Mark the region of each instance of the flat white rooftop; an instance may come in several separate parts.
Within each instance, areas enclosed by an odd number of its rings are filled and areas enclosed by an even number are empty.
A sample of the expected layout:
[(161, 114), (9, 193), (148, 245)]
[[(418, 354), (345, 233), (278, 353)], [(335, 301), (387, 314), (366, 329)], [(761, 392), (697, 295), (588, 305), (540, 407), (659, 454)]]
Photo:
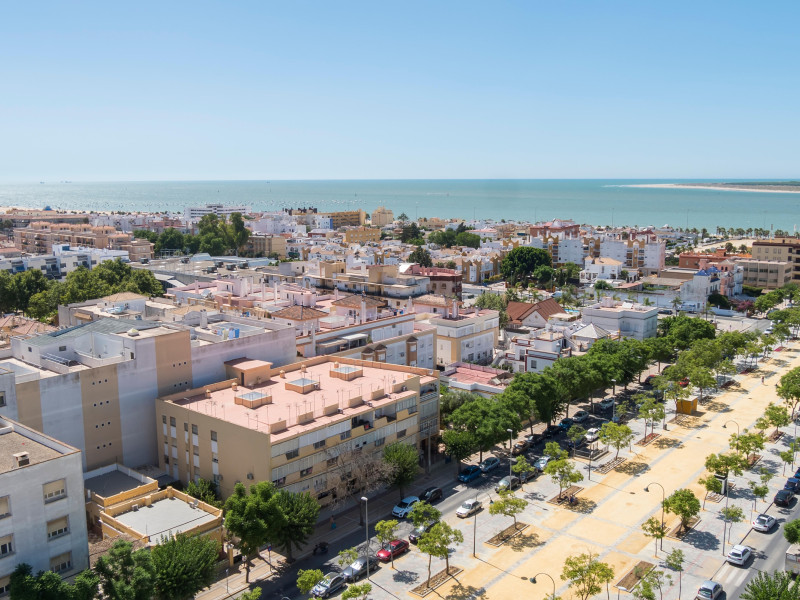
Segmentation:
[(153, 545), (157, 544), (162, 536), (170, 536), (175, 535), (217, 519), (215, 515), (206, 512), (200, 508), (195, 508), (178, 498), (166, 498), (155, 502), (149, 506), (140, 506), (138, 510), (133, 510), (114, 516), (116, 520), (126, 526), (144, 535), (149, 536)]

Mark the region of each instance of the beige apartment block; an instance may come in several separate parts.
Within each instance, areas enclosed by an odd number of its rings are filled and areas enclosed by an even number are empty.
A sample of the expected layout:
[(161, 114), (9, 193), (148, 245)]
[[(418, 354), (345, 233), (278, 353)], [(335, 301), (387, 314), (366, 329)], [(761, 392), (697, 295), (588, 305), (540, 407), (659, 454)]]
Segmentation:
[(743, 267), (743, 285), (772, 289), (776, 289), (781, 287), (792, 280), (792, 270), (793, 266), (791, 261), (768, 260), (746, 259), (739, 259), (736, 264)]
[(371, 213), (371, 222), (374, 227), (383, 227), (392, 224), (394, 220), (393, 210), (380, 206)]
[(438, 432), (439, 395), (437, 374), (429, 370), (339, 357), (321, 356), (278, 369), (264, 361), (244, 359), (226, 362), (228, 378), (210, 385), (159, 398), (156, 407), (159, 448), (159, 466), (170, 471), (176, 468), (182, 482), (204, 478), (218, 483), (222, 496), (229, 495), (238, 481), (247, 484), (265, 480), (293, 492), (310, 492), (324, 505), (330, 502), (344, 483), (349, 480), (350, 457), (379, 455), (386, 445), (398, 441), (415, 445), (423, 454), (427, 441)]
[(436, 365), (442, 367), (459, 362), (473, 362), (487, 364), (492, 361), (499, 334), (499, 311), (484, 309), (476, 309), (460, 310), (458, 302), (454, 300), (444, 314), (438, 314), (427, 321), (436, 328)]
[(796, 238), (776, 238), (768, 240), (757, 240), (753, 242), (752, 249), (752, 258), (759, 261), (768, 261), (789, 262), (792, 266), (792, 281), (800, 281), (800, 239)]
[(355, 228), (349, 228), (345, 229), (343, 238), (345, 243), (349, 244), (354, 243), (362, 244), (379, 242), (381, 233), (380, 229), (367, 227), (359, 227)]

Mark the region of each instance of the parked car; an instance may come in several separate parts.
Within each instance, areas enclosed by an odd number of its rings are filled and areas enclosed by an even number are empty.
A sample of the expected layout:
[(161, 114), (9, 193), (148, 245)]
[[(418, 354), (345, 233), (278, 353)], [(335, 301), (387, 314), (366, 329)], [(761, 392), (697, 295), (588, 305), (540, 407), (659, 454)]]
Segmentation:
[(419, 498), (415, 496), (410, 496), (402, 499), (392, 510), (392, 516), (400, 518), (405, 518), (411, 511), (414, 505), (419, 502)]
[(458, 478), (460, 482), (468, 483), (472, 481), (481, 477), (482, 471), (480, 467), (476, 465), (471, 465), (464, 468), (460, 473)]
[(443, 492), (441, 488), (435, 487), (430, 487), (425, 489), (425, 491), (420, 494), (419, 499), (431, 504), (443, 498)]
[(554, 437), (560, 434), (564, 431), (559, 425), (549, 425), (544, 431), (544, 437), (549, 438)]
[(410, 543), (406, 540), (397, 539), (388, 543), (385, 547), (378, 551), (376, 555), (378, 559), (384, 562), (389, 562), (394, 556), (394, 558), (406, 552), (410, 549)]
[(500, 461), (497, 457), (491, 456), (483, 460), (479, 465), (480, 468), (483, 473), (487, 473), (496, 468), (500, 465)]
[(543, 434), (530, 434), (525, 436), (524, 440), (530, 445), (528, 446), (533, 446), (539, 443), (543, 438)]
[(431, 521), (431, 522), (415, 527), (409, 535), (409, 541), (416, 544), (423, 535), (429, 531), (438, 521)]
[(789, 507), (795, 497), (795, 493), (793, 491), (784, 489), (777, 492), (774, 498), (774, 504), (781, 506)]
[(495, 492), (498, 493), (503, 490), (514, 490), (520, 486), (520, 479), (515, 476), (507, 476), (502, 478), (495, 487)]
[(586, 441), (590, 443), (596, 441), (599, 437), (599, 428), (591, 428), (586, 431), (585, 437)]
[(343, 574), (330, 572), (323, 577), (311, 590), (311, 596), (315, 598), (327, 598), (338, 591), (345, 586), (346, 582)]
[(670, 309), (659, 309), (658, 312), (658, 314), (665, 315), (672, 315), (673, 313), (674, 312)]
[(559, 424), (560, 428), (565, 431), (569, 430), (572, 426), (574, 424), (574, 420), (571, 418), (567, 417), (567, 418), (562, 419)]
[(726, 557), (729, 563), (741, 566), (745, 565), (751, 556), (752, 553), (749, 547), (737, 544), (729, 551)]
[(702, 583), (696, 595), (696, 600), (714, 600), (723, 594), (723, 590), (722, 585), (711, 580), (707, 580)]
[(578, 423), (582, 423), (588, 419), (589, 415), (590, 414), (586, 411), (584, 410), (580, 410), (575, 413), (574, 414), (572, 418), (573, 418), (574, 422)]
[(686, 387), (688, 386), (690, 382), (688, 378), (684, 378), (678, 382), (678, 385), (681, 387)]
[(775, 518), (770, 515), (764, 514), (759, 514), (752, 522), (752, 526), (754, 530), (761, 532), (769, 532), (777, 522)]
[(519, 477), (521, 483), (525, 483), (531, 480), (536, 479), (539, 473), (538, 470), (534, 469), (530, 471), (519, 472), (517, 476)]
[(598, 403), (600, 407), (602, 410), (606, 410), (612, 408), (614, 404), (614, 398), (610, 397), (607, 397), (602, 400)]
[(650, 386), (654, 385), (654, 381), (656, 377), (656, 375), (650, 374), (645, 379), (643, 383), (644, 386)]
[(535, 461), (533, 466), (542, 473), (546, 466), (553, 458), (549, 456), (542, 456)]
[(800, 492), (800, 478), (790, 477), (792, 478), (788, 478), (784, 486), (784, 489), (789, 490), (795, 493)]
[(512, 449), (512, 455), (517, 456), (523, 454), (530, 446), (529, 442), (522, 440), (524, 441), (519, 441), (515, 443)]
[(581, 436), (578, 440), (574, 441), (571, 439), (567, 440), (567, 446), (570, 448), (579, 448), (585, 444), (586, 442), (586, 436), (584, 435), (585, 436)]
[(364, 557), (360, 557), (352, 563), (341, 572), (347, 582), (355, 582), (367, 574), (367, 563), (369, 560), (369, 570), (371, 574), (377, 568), (378, 562), (376, 558), (370, 556), (368, 560)]
[(461, 506), (456, 510), (456, 516), (462, 518), (466, 518), (482, 509), (482, 504), (476, 499), (470, 499), (463, 502)]

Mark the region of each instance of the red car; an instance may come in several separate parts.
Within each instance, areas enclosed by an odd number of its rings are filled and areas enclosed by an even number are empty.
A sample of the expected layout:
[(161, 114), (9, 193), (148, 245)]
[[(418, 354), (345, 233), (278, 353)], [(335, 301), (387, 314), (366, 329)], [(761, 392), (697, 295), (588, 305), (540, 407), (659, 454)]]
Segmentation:
[(396, 557), (404, 553), (409, 550), (410, 546), (408, 541), (399, 539), (397, 539), (390, 542), (388, 545), (377, 552), (377, 558), (384, 562), (389, 562), (394, 557)]
[(688, 386), (690, 382), (688, 378), (684, 378), (684, 379), (678, 382), (679, 386), (683, 387), (687, 387)]

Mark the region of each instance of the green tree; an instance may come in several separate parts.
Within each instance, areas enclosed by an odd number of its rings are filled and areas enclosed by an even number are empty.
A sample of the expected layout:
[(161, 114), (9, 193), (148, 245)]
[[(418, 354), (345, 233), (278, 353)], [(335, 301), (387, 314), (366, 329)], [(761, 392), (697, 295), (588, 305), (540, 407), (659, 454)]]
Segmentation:
[(784, 525), (783, 534), (788, 543), (793, 544), (800, 543), (800, 519), (794, 519)]
[(235, 212), (230, 215), (229, 226), (229, 238), (231, 241), (231, 248), (234, 252), (237, 257), (240, 249), (247, 243), (250, 236), (250, 231), (245, 227), (245, 223), (242, 214), (238, 212)]
[(791, 442), (787, 449), (779, 452), (779, 456), (783, 462), (783, 469), (782, 474), (785, 474), (785, 469), (788, 464), (794, 464), (795, 455), (797, 448), (797, 442)]
[(512, 465), (511, 470), (520, 477), (521, 480), (524, 474), (533, 472), (536, 470), (534, 466), (532, 466), (524, 456), (520, 455), (516, 460), (516, 462)]
[(583, 480), (583, 476), (568, 459), (563, 458), (558, 460), (550, 461), (545, 467), (544, 472), (550, 476), (552, 481), (559, 486), (559, 499), (561, 497), (563, 490), (573, 484)]
[(342, 570), (358, 559), (359, 555), (357, 548), (348, 548), (339, 551), (337, 558), (337, 563)]
[(640, 405), (638, 415), (645, 423), (645, 435), (648, 421), (651, 425), (651, 433), (654, 433), (654, 429), (655, 423), (665, 418), (665, 410), (663, 404), (657, 402), (652, 396), (645, 394), (638, 394), (634, 396), (634, 400), (639, 396), (642, 401)]
[(453, 412), (451, 419), (453, 427), (471, 432), (476, 441), (482, 462), (483, 452), (490, 450), (494, 445), (508, 438), (507, 429), (511, 429), (514, 435), (518, 434), (521, 426), (518, 417), (504, 404), (498, 402), (493, 399), (480, 397), (474, 401), (461, 406)]
[(141, 550), (134, 552), (132, 544), (122, 539), (113, 544), (108, 552), (99, 558), (95, 565), (94, 570), (100, 578), (100, 584), (104, 597), (110, 600), (150, 600), (155, 582), (155, 572), (149, 551)]
[(306, 594), (310, 592), (324, 577), (324, 575), (322, 571), (318, 569), (301, 570), (298, 573), (296, 584), (301, 593)]
[(218, 489), (215, 483), (205, 479), (201, 478), (196, 482), (190, 479), (184, 490), (185, 493), (212, 506), (222, 508), (223, 503), (218, 498)]
[[(382, 548), (385, 548), (387, 544), (395, 539), (397, 534), (398, 521), (393, 519), (391, 520), (383, 520), (376, 522), (375, 529), (376, 536)], [(394, 556), (392, 554), (391, 559), (391, 565), (393, 569), (393, 560)]]
[(92, 600), (98, 596), (99, 577), (92, 570), (86, 570), (77, 575), (73, 583), (66, 582), (57, 574), (51, 571), (41, 571), (36, 575), (32, 575), (32, 568), (27, 563), (19, 563), (11, 574), (10, 581), (10, 600)]
[(501, 330), (507, 326), (509, 319), (506, 308), (507, 306), (507, 299), (501, 295), (487, 292), (482, 294), (477, 297), (474, 304), (477, 308), (495, 310), (499, 311), (499, 326)]
[(720, 512), (725, 522), (725, 526), (728, 527), (728, 540), (730, 540), (732, 531), (733, 524), (743, 521), (745, 516), (743, 511), (740, 506), (731, 505), (723, 508)]
[(656, 569), (652, 569), (644, 575), (640, 581), (638, 586), (634, 588), (633, 594), (635, 598), (645, 600), (655, 600), (655, 590), (659, 591), (659, 600), (663, 599), (663, 589), (671, 583), (671, 576), (664, 572)]
[(598, 434), (599, 440), (603, 443), (611, 446), (616, 449), (616, 453), (615, 460), (619, 455), (619, 451), (625, 446), (630, 444), (633, 439), (634, 433), (628, 425), (614, 423), (609, 421), (602, 425)]
[(519, 282), (528, 282), (533, 276), (534, 271), (541, 266), (552, 267), (552, 260), (550, 255), (546, 250), (535, 248), (522, 246), (513, 249), (506, 255), (501, 264), (501, 273), (504, 279), (513, 285)]
[(151, 558), (155, 573), (154, 587), (157, 597), (166, 600), (188, 600), (195, 597), (196, 593), (211, 584), (214, 574), (214, 568), (220, 549), (219, 543), (214, 539), (202, 536), (179, 535), (167, 540), (163, 540), (151, 550)]
[(409, 515), (409, 519), (415, 527), (418, 527), (439, 521), (441, 517), (441, 511), (424, 501), (420, 501), (415, 503)]
[(716, 384), (716, 380), (713, 376), (710, 369), (703, 367), (696, 367), (690, 371), (689, 378), (691, 385), (700, 389), (700, 399), (703, 399), (705, 390), (715, 386)]
[(577, 597), (581, 600), (585, 600), (601, 592), (603, 583), (608, 585), (614, 577), (614, 571), (611, 566), (598, 560), (597, 556), (590, 552), (566, 558), (561, 575), (562, 581), (568, 581), (569, 588), (573, 589)]
[(688, 489), (679, 489), (674, 492), (664, 500), (663, 504), (666, 511), (679, 517), (682, 531), (686, 530), (692, 519), (699, 513), (701, 506), (699, 501), (692, 491)]
[(447, 389), (447, 391), (442, 392), (440, 398), (440, 418), (442, 423), (449, 423), (452, 413), (461, 406), (476, 399), (478, 395), (460, 390)]
[(277, 548), (285, 551), (287, 562), (293, 562), (293, 548), (299, 549), (306, 544), (309, 536), (313, 534), (320, 508), (319, 504), (316, 499), (307, 492), (295, 493), (281, 490), (275, 495), (274, 504), (281, 518), (274, 520), (268, 538)]
[(262, 589), (257, 587), (253, 589), (243, 593), (238, 600), (260, 600)]
[(525, 499), (517, 497), (511, 491), (506, 489), (499, 492), (499, 499), (490, 504), (489, 509), (490, 514), (494, 515), (498, 514), (512, 517), (515, 532), (517, 524), (516, 516), (522, 512), (528, 503)]
[(655, 550), (655, 555), (657, 556), (659, 540), (662, 540), (666, 536), (667, 530), (666, 526), (662, 524), (660, 520), (654, 517), (651, 517), (641, 525), (646, 536), (654, 538)]
[(429, 251), (420, 245), (414, 250), (410, 253), (409, 258), (409, 262), (416, 263), (423, 267), (429, 267), (433, 266), (432, 258)]
[(342, 600), (366, 600), (368, 595), (372, 590), (372, 585), (368, 582), (364, 582), (360, 583), (356, 583), (350, 584), (341, 596)]
[(775, 426), (775, 431), (773, 435), (777, 435), (780, 428), (790, 424), (791, 420), (786, 406), (778, 405), (770, 402), (764, 412), (764, 415), (771, 426)]
[(722, 481), (713, 474), (709, 474), (697, 481), (704, 486), (706, 493), (703, 500), (702, 508), (704, 509), (705, 503), (707, 498), (710, 493), (720, 494), (722, 491)]
[(384, 461), (389, 467), (387, 470), (387, 483), (392, 486), (397, 487), (399, 491), (401, 500), (404, 496), (404, 488), (414, 481), (419, 471), (419, 454), (416, 446), (401, 442), (396, 442), (389, 445), (384, 449), (383, 456)]
[(586, 430), (581, 426), (577, 424), (571, 426), (567, 432), (567, 436), (572, 443), (574, 449), (577, 448), (578, 442), (586, 435)]
[(474, 435), (469, 431), (453, 429), (448, 429), (442, 432), (442, 442), (445, 448), (445, 453), (452, 458), (456, 466), (456, 474), (460, 471), (462, 461), (472, 455), (477, 448), (477, 441)]
[(455, 240), (455, 245), (459, 246), (470, 247), (476, 249), (480, 247), (481, 239), (479, 235), (467, 232), (461, 232), (456, 235)]
[(683, 551), (677, 548), (673, 548), (667, 555), (665, 561), (666, 566), (673, 570), (678, 572), (679, 580), (679, 590), (678, 599), (680, 600), (682, 589), (682, 578), (683, 566), (685, 558)]
[(756, 510), (756, 503), (757, 499), (763, 500), (769, 492), (769, 488), (767, 485), (761, 484), (755, 481), (749, 481), (748, 484), (753, 494), (754, 498), (754, 502), (753, 509)]
[(741, 600), (796, 600), (800, 595), (800, 579), (793, 578), (791, 574), (784, 571), (775, 571), (771, 574), (760, 570), (753, 578), (749, 580), (744, 590), (739, 596)]
[(276, 492), (271, 482), (259, 482), (250, 487), (249, 492), (242, 483), (236, 483), (233, 494), (225, 501), (225, 527), (235, 537), (237, 546), (244, 557), (245, 561), (246, 577), (245, 581), (249, 583), (249, 577), (252, 557), (258, 554), (258, 549), (269, 541), (271, 532), (270, 523), (282, 521), (283, 517), (275, 505), (274, 499)]
[(461, 531), (452, 527), (445, 522), (439, 522), (431, 528), (431, 530), (422, 535), (417, 545), (421, 551), (429, 555), (427, 587), (430, 587), (431, 569), (431, 560), (433, 556), (446, 560), (446, 573), (450, 574), (449, 563), (450, 545), (463, 543), (464, 539)]
[(709, 472), (718, 474), (726, 478), (732, 473), (741, 476), (743, 471), (748, 465), (745, 459), (739, 454), (727, 453), (720, 453), (718, 454), (712, 454), (707, 457), (705, 463), (705, 467)]
[(781, 378), (777, 390), (777, 395), (782, 398), (791, 409), (791, 415), (794, 415), (800, 402), (800, 366), (786, 373)]

